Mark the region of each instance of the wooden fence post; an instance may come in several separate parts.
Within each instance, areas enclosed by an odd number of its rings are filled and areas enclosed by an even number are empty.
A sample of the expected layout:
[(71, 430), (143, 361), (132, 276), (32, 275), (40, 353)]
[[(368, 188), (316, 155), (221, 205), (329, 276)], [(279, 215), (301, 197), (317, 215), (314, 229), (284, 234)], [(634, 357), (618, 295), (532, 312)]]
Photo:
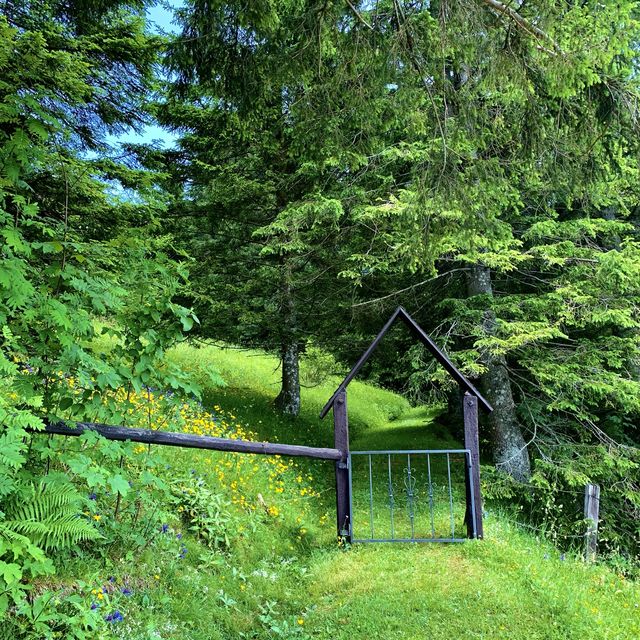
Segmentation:
[(598, 526), (599, 518), (600, 486), (593, 484), (587, 484), (585, 488), (584, 516), (587, 521), (587, 530), (585, 538), (586, 542), (585, 553), (585, 561), (591, 561), (595, 560), (597, 549)]
[(333, 404), (334, 428), (334, 436), (335, 448), (343, 452), (342, 458), (336, 462), (336, 491), (337, 525), (338, 536), (344, 538), (349, 542), (351, 538), (349, 483), (348, 461), (349, 447), (347, 404), (346, 391), (342, 390), (337, 396)]
[[(467, 536), (470, 538), (474, 537), (474, 518), (475, 520), (475, 537), (483, 539), (482, 503), (480, 481), (479, 452), (478, 413), (478, 400), (476, 396), (465, 393), (463, 399), (464, 441), (464, 447), (470, 451), (471, 470), (467, 466), (466, 481), (466, 496), (467, 508), (465, 516), (465, 521), (467, 525)], [(475, 514), (471, 509), (471, 480), (473, 480), (473, 500)]]

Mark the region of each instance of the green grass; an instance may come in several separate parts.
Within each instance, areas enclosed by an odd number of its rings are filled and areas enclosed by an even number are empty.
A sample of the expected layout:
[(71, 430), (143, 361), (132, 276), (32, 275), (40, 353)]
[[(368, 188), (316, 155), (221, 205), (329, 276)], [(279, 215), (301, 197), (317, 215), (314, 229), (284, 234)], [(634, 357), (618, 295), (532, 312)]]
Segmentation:
[[(245, 638), (398, 639), (508, 638), (513, 639), (634, 639), (640, 637), (640, 588), (602, 565), (588, 565), (527, 534), (490, 512), (486, 521), (486, 540), (456, 544), (376, 544), (340, 548), (335, 541), (332, 463), (300, 459), (283, 473), (286, 498), (276, 497), (261, 470), (247, 491), (249, 500), (278, 504), (281, 512), (277, 518), (266, 517), (260, 508), (250, 513), (233, 506), (232, 544), (228, 553), (211, 553), (196, 540), (185, 535), (188, 552), (185, 559), (177, 561), (174, 537), (167, 537), (141, 552), (111, 557), (105, 562), (83, 557), (65, 568), (68, 581), (80, 576), (100, 586), (112, 574), (119, 583), (135, 584), (133, 596), (125, 600), (114, 593), (114, 602), (125, 614), (125, 621), (112, 629), (115, 637), (145, 640), (154, 638), (204, 640)], [(337, 378), (303, 391), (303, 411), (297, 420), (284, 419), (273, 412), (272, 401), (277, 392), (278, 373), (275, 359), (260, 353), (214, 347), (194, 348), (183, 344), (169, 356), (206, 382), (208, 369), (217, 369), (228, 386), (205, 388), (205, 403), (220, 405), (264, 439), (330, 446), (332, 439), (331, 416), (320, 422), (318, 412), (337, 384)], [(348, 390), (352, 449), (390, 449), (460, 447), (437, 422), (438, 408), (411, 409), (405, 400), (386, 391), (354, 381)], [(210, 486), (228, 494), (210, 475), (212, 464), (224, 458), (208, 452), (181, 451), (168, 454), (173, 473), (194, 471), (207, 477)], [(368, 469), (354, 475), (357, 522), (368, 525)], [(305, 502), (304, 521), (300, 499), (293, 499), (299, 474), (310, 476), (319, 496)], [(375, 497), (376, 528), (386, 522), (387, 495), (382, 481)], [(457, 525), (461, 524), (461, 477), (454, 474), (453, 485)], [(393, 468), (398, 493), (402, 494), (404, 464), (401, 460)], [(433, 477), (442, 485), (447, 476), (437, 462)], [(375, 467), (376, 479), (384, 479), (385, 459)], [(420, 482), (424, 497), (424, 469)]]
[[(318, 416), (322, 408), (340, 382), (339, 378), (331, 376), (321, 384), (302, 388), (302, 414), (295, 420), (278, 417), (273, 411), (273, 400), (278, 393), (280, 373), (277, 360), (261, 352), (211, 346), (195, 348), (182, 344), (168, 355), (171, 360), (188, 370), (201, 371), (211, 367), (217, 370), (228, 386), (222, 389), (216, 388), (205, 390), (205, 400), (223, 405), (227, 409), (233, 410), (262, 435), (286, 436), (292, 442), (321, 446), (332, 444), (332, 431), (331, 414), (321, 421)], [(349, 386), (348, 406), (352, 439), (371, 429), (380, 429), (382, 433), (387, 427), (390, 415), (396, 417), (411, 409), (407, 400), (391, 392), (356, 381)], [(205, 376), (199, 375), (201, 381), (205, 380)]]

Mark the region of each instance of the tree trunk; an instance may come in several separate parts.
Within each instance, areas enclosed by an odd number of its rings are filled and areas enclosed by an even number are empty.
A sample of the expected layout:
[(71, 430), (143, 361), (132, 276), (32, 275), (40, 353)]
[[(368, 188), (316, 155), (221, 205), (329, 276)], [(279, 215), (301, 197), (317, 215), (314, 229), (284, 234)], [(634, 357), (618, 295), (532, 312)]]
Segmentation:
[(290, 265), (285, 263), (282, 269), (281, 304), (280, 308), (282, 321), (281, 330), (281, 364), (282, 368), (281, 389), (275, 400), (275, 407), (285, 415), (298, 416), (300, 409), (299, 344), (297, 333), (296, 312), (291, 283), (292, 276)]
[(281, 390), (275, 400), (276, 407), (284, 414), (294, 416), (298, 416), (300, 409), (300, 392), (299, 369), (299, 350), (297, 342), (294, 340), (290, 342), (282, 345), (281, 357), (282, 367), (282, 377)]
[[(494, 461), (498, 469), (507, 473), (520, 482), (530, 478), (530, 462), (521, 426), (517, 418), (513, 394), (505, 357), (493, 355), (486, 350), (480, 355), (487, 371), (480, 377), (480, 385), (483, 393), (494, 409), (487, 419), (490, 426)], [(468, 295), (493, 295), (490, 269), (481, 265), (476, 265), (469, 270), (467, 283)], [(496, 315), (489, 307), (483, 314), (483, 330), (488, 335), (496, 335)]]

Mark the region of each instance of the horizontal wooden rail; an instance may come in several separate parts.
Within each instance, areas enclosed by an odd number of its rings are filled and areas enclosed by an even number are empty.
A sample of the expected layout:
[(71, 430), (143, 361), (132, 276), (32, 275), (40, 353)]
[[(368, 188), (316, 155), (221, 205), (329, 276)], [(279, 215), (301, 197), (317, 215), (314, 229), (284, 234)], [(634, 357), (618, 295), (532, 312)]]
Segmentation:
[(343, 456), (342, 451), (336, 449), (230, 439), (199, 435), (114, 426), (97, 423), (78, 423), (73, 427), (62, 424), (48, 424), (45, 428), (46, 433), (68, 436), (79, 436), (88, 431), (93, 431), (110, 440), (139, 442), (139, 443), (244, 453), (273, 455), (296, 456), (330, 460), (341, 460)]

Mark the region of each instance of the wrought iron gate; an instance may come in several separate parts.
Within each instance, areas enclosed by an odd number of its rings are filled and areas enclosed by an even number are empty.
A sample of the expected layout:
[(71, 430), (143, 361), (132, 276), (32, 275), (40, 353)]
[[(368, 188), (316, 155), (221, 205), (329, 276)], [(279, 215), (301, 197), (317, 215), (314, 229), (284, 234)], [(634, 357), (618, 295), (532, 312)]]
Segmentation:
[[(351, 451), (348, 460), (349, 486), (349, 534), (352, 542), (463, 542), (469, 537), (476, 537), (476, 510), (472, 468), (472, 457), (469, 449), (421, 450)], [(368, 528), (369, 536), (363, 534)]]
[[(482, 505), (479, 470), (478, 408), (490, 413), (493, 409), (490, 404), (401, 305), (395, 311), (353, 367), (338, 386), (321, 411), (320, 419), (333, 409), (335, 449), (342, 454), (335, 466), (336, 482), (336, 520), (338, 536), (345, 541), (373, 542), (378, 541), (462, 541), (462, 537), (456, 535), (455, 506), (461, 502), (452, 500), (460, 485), (452, 483), (451, 470), (452, 456), (461, 456), (465, 463), (465, 512), (466, 538), (483, 538)], [(464, 430), (464, 449), (400, 451), (365, 451), (349, 453), (349, 442), (347, 404), (347, 387), (366, 363), (389, 330), (398, 321), (403, 322), (416, 339), (422, 343), (457, 384), (461, 393)], [(381, 535), (374, 514), (373, 456), (387, 456), (389, 525), (389, 536)], [(369, 538), (354, 538), (354, 519), (356, 534), (360, 531), (357, 509), (359, 499), (353, 500), (354, 489), (358, 495), (358, 485), (353, 486), (353, 469), (355, 461), (362, 458), (369, 464)], [(450, 529), (442, 533), (439, 515), (440, 502), (436, 484), (431, 474), (432, 455), (434, 461), (443, 459), (446, 465), (448, 482), (443, 496), (448, 497)], [(405, 472), (407, 478), (404, 490), (394, 487), (392, 455), (408, 455), (406, 469), (402, 469), (403, 484)], [(413, 470), (421, 468), (420, 464), (416, 465), (419, 456), (425, 456), (427, 467), (427, 502), (424, 501), (424, 480), (420, 481)], [(428, 506), (428, 520), (434, 524), (422, 534), (423, 521), (415, 507)], [(396, 526), (398, 513), (407, 514), (409, 525), (404, 531)], [(398, 509), (398, 498), (407, 504)]]

